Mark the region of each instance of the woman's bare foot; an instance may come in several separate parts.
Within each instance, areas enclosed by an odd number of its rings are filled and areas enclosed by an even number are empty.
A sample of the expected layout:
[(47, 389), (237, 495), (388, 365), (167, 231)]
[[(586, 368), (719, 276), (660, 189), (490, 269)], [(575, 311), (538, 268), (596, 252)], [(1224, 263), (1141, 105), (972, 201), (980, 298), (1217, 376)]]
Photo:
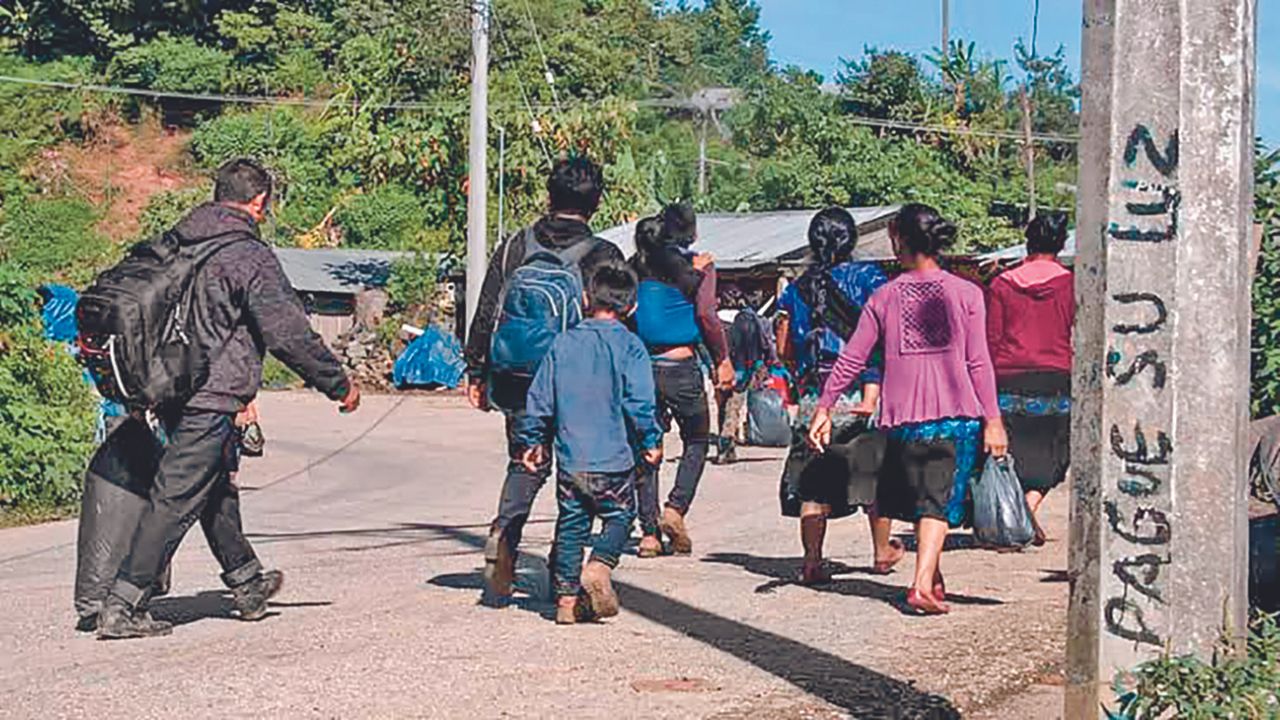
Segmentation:
[(905, 557), (906, 551), (904, 544), (899, 540), (895, 538), (888, 541), (888, 554), (882, 557), (879, 553), (879, 549), (877, 547), (877, 554), (872, 571), (873, 574), (882, 575), (888, 575), (898, 563)]
[(800, 580), (800, 584), (807, 586), (816, 586), (829, 584), (833, 581), (831, 573), (821, 561), (814, 563), (806, 561), (802, 569)]
[(1044, 530), (1040, 524), (1036, 515), (1032, 513), (1031, 517), (1034, 533), (1031, 544), (1036, 547), (1043, 547), (1047, 541), (1047, 536)]
[(906, 604), (917, 615), (936, 615), (947, 614), (950, 610), (949, 605), (936, 599), (928, 592), (922, 592), (914, 587), (907, 591)]

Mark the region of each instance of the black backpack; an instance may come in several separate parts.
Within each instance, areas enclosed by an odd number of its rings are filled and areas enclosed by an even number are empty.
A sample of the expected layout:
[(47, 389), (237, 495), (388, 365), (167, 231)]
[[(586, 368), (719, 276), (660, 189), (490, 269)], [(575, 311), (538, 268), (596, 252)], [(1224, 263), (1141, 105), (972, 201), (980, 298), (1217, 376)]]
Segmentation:
[(103, 396), (134, 409), (150, 409), (180, 405), (190, 399), (208, 379), (211, 364), (221, 349), (202, 336), (201, 323), (196, 321), (202, 297), (196, 287), (200, 269), (214, 254), (238, 242), (256, 240), (242, 232), (233, 232), (184, 247), (177, 236), (169, 232), (134, 246), (123, 261), (99, 275), (94, 284), (82, 293), (76, 308), (79, 355)]

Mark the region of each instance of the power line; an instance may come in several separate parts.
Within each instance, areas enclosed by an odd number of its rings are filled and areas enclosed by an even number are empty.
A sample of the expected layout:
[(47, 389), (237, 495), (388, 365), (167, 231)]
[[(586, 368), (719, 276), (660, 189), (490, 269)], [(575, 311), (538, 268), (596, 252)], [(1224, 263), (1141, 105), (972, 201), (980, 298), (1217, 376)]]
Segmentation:
[[(513, 71), (522, 98), (530, 119), (531, 126), (534, 131), (534, 135), (538, 142), (549, 167), (554, 165), (549, 149), (544, 138), (538, 130), (538, 120), (523, 80), (518, 71)], [(495, 7), (491, 12), (491, 25), (498, 29), (498, 35), (509, 55), (515, 56)]]
[[(84, 91), (142, 97), (154, 99), (171, 99), (236, 104), (325, 108), (346, 105), (340, 98), (301, 98), (281, 96), (241, 95), (163, 91), (141, 88), (44, 80), (0, 75), (0, 83), (6, 83), (75, 91)], [(380, 103), (358, 103), (363, 108), (377, 110), (404, 110), (411, 111), (432, 110), (469, 107), (469, 102), (465, 100), (444, 102), (403, 101)], [(602, 101), (583, 101), (582, 105), (596, 104)], [(541, 109), (553, 109), (552, 105), (539, 105)]]
[(557, 90), (555, 84), (555, 77), (549, 66), (548, 57), (544, 50), (537, 24), (533, 16), (528, 0), (523, 0), (525, 11), (534, 35), (535, 43), (539, 53), (544, 71), (544, 77), (551, 91), (553, 100), (559, 112), (560, 102)]
[[(44, 80), (0, 75), (0, 82), (72, 91), (88, 91), (160, 99), (172, 99), (266, 106), (291, 106), (325, 108), (345, 105), (339, 98), (304, 98), (163, 91), (140, 88)], [(1016, 132), (908, 122), (844, 114), (844, 119), (852, 124), (926, 133), (1020, 140), (1025, 138)], [(464, 108), (470, 106), (467, 100), (445, 102), (404, 101), (384, 103), (360, 104), (365, 109), (419, 111)], [(514, 72), (524, 102), (520, 103), (493, 104), (497, 107), (523, 107), (528, 111), (532, 121), (537, 122), (536, 110), (551, 111), (560, 109), (553, 105), (532, 103), (520, 73)], [(640, 108), (677, 108), (687, 106), (688, 102), (669, 98), (648, 98), (635, 100), (620, 99), (620, 102)], [(1077, 144), (1079, 136), (1036, 133), (1031, 136), (1033, 141), (1054, 144)], [(571, 107), (587, 107), (602, 106), (618, 99), (605, 99), (575, 102)], [(494, 24), (504, 45), (511, 53), (511, 46), (495, 13)]]

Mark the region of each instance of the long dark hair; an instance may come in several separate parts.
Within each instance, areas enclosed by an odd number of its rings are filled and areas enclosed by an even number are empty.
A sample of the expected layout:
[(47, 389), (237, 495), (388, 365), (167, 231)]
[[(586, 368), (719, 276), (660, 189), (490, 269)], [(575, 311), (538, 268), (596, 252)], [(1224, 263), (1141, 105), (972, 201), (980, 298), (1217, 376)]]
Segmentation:
[(675, 284), (679, 279), (688, 262), (677, 250), (668, 244), (663, 232), (664, 223), (660, 216), (642, 218), (636, 225), (635, 242), (637, 251), (634, 263), (637, 274), (643, 279), (654, 279), (661, 282)]
[(804, 340), (814, 361), (809, 382), (821, 384), (830, 368), (818, 367), (821, 360), (819, 353), (822, 329), (829, 329), (845, 339), (852, 335), (861, 312), (843, 293), (830, 272), (833, 268), (850, 260), (858, 238), (856, 222), (847, 210), (832, 206), (817, 213), (809, 225), (808, 239), (814, 260), (803, 275), (796, 280), (797, 292), (810, 310), (812, 330)]
[(858, 241), (858, 230), (855, 220), (846, 209), (838, 207), (829, 207), (817, 213), (811, 221), (808, 231), (808, 240), (815, 265), (828, 270), (836, 265), (849, 261)]

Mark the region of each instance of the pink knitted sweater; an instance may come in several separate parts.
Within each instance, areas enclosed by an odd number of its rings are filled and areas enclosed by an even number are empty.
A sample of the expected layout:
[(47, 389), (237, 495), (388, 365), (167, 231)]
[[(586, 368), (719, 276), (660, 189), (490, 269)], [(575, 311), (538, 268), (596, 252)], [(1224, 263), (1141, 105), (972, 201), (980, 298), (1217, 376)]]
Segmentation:
[(859, 378), (875, 348), (883, 347), (884, 365), (880, 426), (886, 427), (951, 418), (999, 418), (995, 377), (987, 342), (984, 298), (982, 288), (942, 270), (908, 272), (882, 286), (868, 301), (855, 332), (842, 351), (823, 390), (819, 405), (826, 408), (833, 407), (843, 392)]

